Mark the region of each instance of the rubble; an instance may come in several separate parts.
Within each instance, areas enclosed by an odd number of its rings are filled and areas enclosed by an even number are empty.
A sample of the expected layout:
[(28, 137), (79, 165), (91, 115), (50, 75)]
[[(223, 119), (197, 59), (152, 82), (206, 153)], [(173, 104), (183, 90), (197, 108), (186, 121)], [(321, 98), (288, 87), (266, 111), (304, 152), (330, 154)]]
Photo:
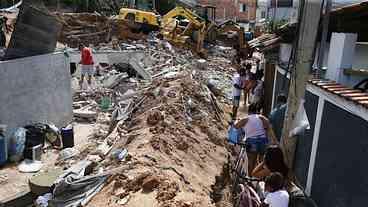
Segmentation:
[[(226, 135), (227, 104), (230, 100), (231, 76), (234, 71), (231, 67), (231, 59), (234, 51), (230, 48), (221, 47), (211, 50), (207, 59), (200, 59), (187, 50), (175, 47), (169, 43), (158, 39), (154, 32), (144, 39), (120, 42), (121, 51), (115, 53), (108, 43), (116, 31), (116, 21), (97, 14), (60, 14), (56, 16), (63, 26), (59, 41), (74, 49), (81, 40), (91, 45), (97, 54), (107, 53), (107, 63), (100, 64), (101, 69), (93, 81), (93, 87), (87, 90), (74, 88), (74, 101), (73, 106), (74, 122), (93, 125), (94, 132), (80, 150), (67, 153), (69, 149), (60, 152), (61, 158), (55, 165), (68, 169), (60, 176), (61, 180), (54, 190), (51, 202), (62, 203), (68, 189), (63, 189), (65, 182), (72, 187), (80, 181), (91, 181), (87, 195), (77, 202), (84, 205), (99, 206), (112, 206), (116, 204), (128, 206), (140, 206), (136, 202), (151, 199), (150, 204), (154, 203), (161, 207), (180, 206), (184, 207), (197, 206), (215, 206), (211, 197), (211, 186), (215, 184), (215, 177), (221, 174), (222, 167), (227, 160)], [(88, 178), (85, 173), (87, 166), (92, 169)], [(78, 178), (66, 178), (72, 173)], [(107, 175), (102, 172), (115, 171)], [(128, 54), (126, 58), (121, 54)], [(41, 197), (39, 202), (45, 201)]]
[[(96, 121), (101, 128), (97, 129), (93, 137), (88, 138), (91, 143), (78, 157), (89, 156), (90, 160), (98, 162), (105, 170), (122, 165), (131, 165), (131, 169), (120, 175), (112, 178), (112, 183), (105, 186), (103, 190), (90, 200), (90, 205), (112, 206), (116, 204), (128, 206), (140, 206), (136, 202), (141, 199), (142, 204), (146, 198), (145, 194), (155, 194), (150, 199), (159, 206), (211, 206), (210, 190), (226, 161), (227, 151), (225, 145), (226, 129), (225, 125), (226, 121), (225, 106), (230, 100), (231, 76), (233, 72), (229, 59), (232, 51), (226, 47), (220, 54), (216, 53), (211, 54), (207, 60), (199, 59), (189, 51), (173, 47), (168, 47), (166, 43), (155, 38), (154, 34), (145, 41), (138, 41), (123, 45), (124, 50), (142, 48), (145, 58), (140, 61), (131, 60), (153, 78), (144, 80), (131, 77), (123, 70), (108, 71), (102, 71), (100, 81), (96, 80), (97, 90), (77, 92), (74, 97), (75, 110), (88, 109), (96, 113)], [(102, 97), (111, 97), (111, 108), (105, 112), (95, 105), (100, 102)], [(122, 149), (126, 149), (128, 153), (121, 159), (117, 158)], [(209, 86), (208, 82), (212, 83), (213, 87)], [(110, 58), (111, 62), (117, 58)]]
[(55, 13), (58, 20), (62, 25), (62, 31), (59, 37), (59, 42), (66, 44), (70, 47), (77, 48), (79, 43), (83, 42), (87, 45), (91, 44), (96, 45), (100, 43), (108, 42), (109, 38), (108, 37), (110, 29), (109, 21), (108, 17), (93, 13)]

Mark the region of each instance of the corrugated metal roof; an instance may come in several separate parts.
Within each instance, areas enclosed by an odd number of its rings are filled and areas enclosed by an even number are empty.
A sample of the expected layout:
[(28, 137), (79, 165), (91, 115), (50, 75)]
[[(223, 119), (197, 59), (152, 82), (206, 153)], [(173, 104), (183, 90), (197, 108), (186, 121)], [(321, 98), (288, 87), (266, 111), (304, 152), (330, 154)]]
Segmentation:
[(362, 2), (353, 4), (345, 6), (335, 9), (331, 11), (331, 15), (351, 14), (354, 13), (365, 11), (368, 6), (368, 1), (364, 1)]
[(343, 98), (365, 107), (368, 108), (368, 93), (363, 92), (360, 90), (349, 88), (330, 80), (317, 79), (313, 79), (309, 81), (309, 83), (318, 87), (328, 92), (339, 96)]

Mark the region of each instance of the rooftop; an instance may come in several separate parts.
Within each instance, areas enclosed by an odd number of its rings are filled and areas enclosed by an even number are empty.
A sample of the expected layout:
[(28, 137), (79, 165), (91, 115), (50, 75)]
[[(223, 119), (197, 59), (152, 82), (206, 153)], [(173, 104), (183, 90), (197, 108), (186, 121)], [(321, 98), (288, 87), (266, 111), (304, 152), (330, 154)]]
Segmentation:
[(318, 87), (322, 89), (323, 90), (341, 97), (347, 100), (355, 103), (364, 107), (368, 109), (368, 93), (364, 92), (360, 90), (346, 87), (334, 81), (321, 79), (313, 79), (309, 81), (309, 83)]

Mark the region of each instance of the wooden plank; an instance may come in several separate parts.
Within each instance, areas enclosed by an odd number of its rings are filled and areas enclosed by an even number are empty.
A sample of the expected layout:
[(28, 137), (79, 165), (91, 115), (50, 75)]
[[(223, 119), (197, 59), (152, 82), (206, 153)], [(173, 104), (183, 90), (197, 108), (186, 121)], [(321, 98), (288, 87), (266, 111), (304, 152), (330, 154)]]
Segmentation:
[(362, 77), (368, 77), (368, 69), (344, 69), (344, 74), (347, 75)]

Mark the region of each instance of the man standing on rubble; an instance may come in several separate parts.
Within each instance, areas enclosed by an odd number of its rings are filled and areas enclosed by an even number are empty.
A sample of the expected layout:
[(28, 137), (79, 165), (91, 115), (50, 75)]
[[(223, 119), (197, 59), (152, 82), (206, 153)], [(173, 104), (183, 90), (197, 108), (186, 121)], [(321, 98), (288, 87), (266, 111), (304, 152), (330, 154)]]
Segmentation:
[(82, 43), (79, 45), (79, 49), (81, 54), (81, 61), (78, 63), (81, 64), (81, 78), (79, 83), (80, 85), (80, 89), (82, 89), (83, 84), (85, 75), (88, 75), (88, 77), (87, 81), (89, 86), (91, 86), (92, 78), (94, 71), (94, 63), (92, 53), (92, 49), (87, 47), (83, 44)]

